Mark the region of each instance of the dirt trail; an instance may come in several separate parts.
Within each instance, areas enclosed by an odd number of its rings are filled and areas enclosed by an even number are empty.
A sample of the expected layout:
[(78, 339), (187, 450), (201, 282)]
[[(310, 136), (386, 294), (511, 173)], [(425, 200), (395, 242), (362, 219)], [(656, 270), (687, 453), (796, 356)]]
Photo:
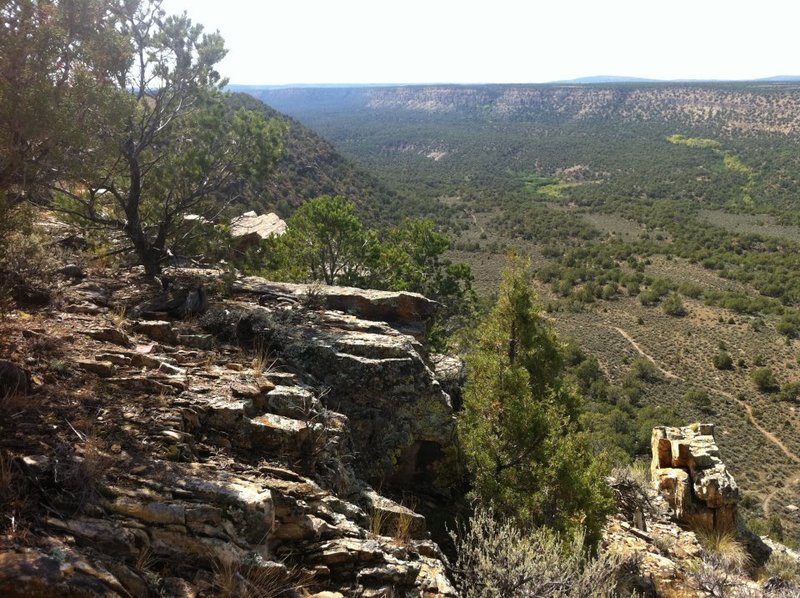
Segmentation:
[(684, 379), (670, 371), (663, 368), (656, 362), (654, 358), (644, 351), (632, 337), (624, 330), (618, 327), (612, 327), (629, 342), (640, 355), (652, 363), (662, 375), (668, 378), (675, 379), (683, 381)]
[[(755, 417), (751, 405), (730, 393), (709, 385), (696, 384), (696, 386), (730, 399), (743, 408), (749, 421), (767, 440), (776, 446), (792, 461), (800, 465), (800, 457), (792, 451), (774, 434), (762, 426)], [(686, 382), (686, 379), (660, 366), (651, 355), (645, 352), (631, 336), (624, 330), (618, 327), (611, 327), (629, 342), (640, 355), (650, 361), (665, 377)], [(763, 508), (765, 516), (769, 516), (770, 502), (779, 491), (800, 482), (800, 472), (786, 479), (786, 484), (782, 487), (774, 489), (763, 501)]]

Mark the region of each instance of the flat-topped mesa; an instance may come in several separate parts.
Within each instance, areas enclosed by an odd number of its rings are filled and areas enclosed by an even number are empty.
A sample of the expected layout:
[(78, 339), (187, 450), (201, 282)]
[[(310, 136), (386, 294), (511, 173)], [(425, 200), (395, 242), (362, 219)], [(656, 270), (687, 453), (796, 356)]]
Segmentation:
[(654, 486), (661, 492), (673, 509), (678, 520), (691, 526), (726, 531), (734, 527), (739, 493), (736, 483), (719, 456), (720, 452), (714, 437), (714, 425), (696, 423), (682, 428), (661, 426), (653, 428), (651, 442), (652, 456), (651, 473)]

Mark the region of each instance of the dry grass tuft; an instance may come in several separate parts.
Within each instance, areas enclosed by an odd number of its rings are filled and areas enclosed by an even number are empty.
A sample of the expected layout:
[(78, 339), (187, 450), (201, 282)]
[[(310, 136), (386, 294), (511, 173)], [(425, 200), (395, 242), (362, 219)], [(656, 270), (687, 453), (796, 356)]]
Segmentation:
[(394, 528), (393, 539), (396, 544), (400, 546), (405, 546), (409, 544), (411, 537), (411, 528), (413, 519), (411, 514), (404, 510), (398, 513)]
[(135, 567), (138, 571), (143, 572), (149, 571), (153, 566), (155, 564), (155, 560), (152, 552), (149, 547), (143, 547), (139, 552), (135, 565)]
[(387, 517), (386, 511), (378, 509), (373, 509), (370, 515), (370, 533), (376, 536), (382, 536), (384, 530)]
[(714, 557), (715, 562), (727, 572), (741, 572), (751, 565), (751, 559), (744, 545), (738, 540), (734, 531), (722, 531), (704, 528), (699, 528), (695, 533), (699, 542), (705, 551)]
[(274, 357), (265, 340), (259, 337), (254, 346), (254, 355), (252, 361), (252, 367), (255, 377), (259, 378), (273, 371), (279, 359)]
[(73, 431), (79, 436), (80, 442), (76, 445), (72, 463), (65, 473), (65, 486), (70, 491), (79, 507), (86, 503), (94, 500), (99, 496), (100, 482), (107, 471), (115, 461), (114, 457), (107, 452), (108, 443), (93, 431), (83, 434), (73, 427)]
[(280, 565), (266, 566), (262, 563), (258, 564), (239, 564), (230, 554), (225, 557), (212, 559), (212, 567), (214, 575), (214, 587), (217, 592), (213, 595), (222, 598), (278, 598), (282, 596), (293, 596), (310, 582), (312, 577), (308, 572), (288, 569)]
[(370, 533), (376, 536), (390, 537), (397, 546), (407, 546), (411, 539), (411, 534), (413, 522), (413, 515), (408, 508), (401, 504), (405, 508), (397, 512), (393, 512), (381, 509), (373, 509), (370, 516)]
[(114, 327), (121, 330), (127, 317), (127, 310), (125, 305), (118, 305), (109, 312), (109, 316), (111, 320)]

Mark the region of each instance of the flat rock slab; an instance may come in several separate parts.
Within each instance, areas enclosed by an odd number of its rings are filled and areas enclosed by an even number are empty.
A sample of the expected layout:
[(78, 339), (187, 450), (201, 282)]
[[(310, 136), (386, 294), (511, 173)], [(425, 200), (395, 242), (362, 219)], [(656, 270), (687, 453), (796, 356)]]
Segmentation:
[(178, 344), (178, 335), (174, 330), (171, 323), (167, 321), (155, 320), (153, 321), (142, 321), (134, 322), (132, 327), (135, 332), (142, 334), (158, 342), (169, 344)]
[(291, 298), (300, 301), (312, 295), (316, 296), (325, 308), (345, 312), (367, 320), (411, 323), (429, 320), (436, 312), (441, 305), (417, 293), (368, 290), (350, 287), (300, 284), (271, 282), (259, 277), (246, 277), (235, 282), (233, 286), (235, 291), (240, 292)]
[(107, 342), (127, 347), (131, 346), (131, 341), (127, 334), (117, 328), (109, 327), (105, 327), (103, 328), (97, 328), (86, 331), (84, 331), (84, 334), (98, 341)]

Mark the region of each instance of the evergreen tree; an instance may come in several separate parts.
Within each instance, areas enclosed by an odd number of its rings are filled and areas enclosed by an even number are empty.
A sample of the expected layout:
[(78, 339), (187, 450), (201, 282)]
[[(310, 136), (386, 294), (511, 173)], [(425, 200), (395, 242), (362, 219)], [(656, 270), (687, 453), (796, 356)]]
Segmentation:
[(121, 0), (108, 5), (115, 20), (121, 58), (107, 67), (102, 80), (102, 95), (109, 105), (98, 108), (101, 118), (92, 123), (91, 135), (105, 144), (100, 148), (77, 148), (75, 159), (56, 176), (51, 188), (56, 197), (54, 208), (94, 228), (107, 228), (124, 234), (148, 276), (157, 274), (171, 250), (179, 250), (198, 220), (186, 221), (183, 217), (191, 212), (213, 218), (232, 197), (232, 190), (250, 179), (264, 179), (280, 153), (283, 126), (253, 111), (226, 112), (221, 89), (226, 85), (215, 66), (227, 54), (219, 32), (207, 33), (186, 15), (166, 16), (161, 7), (163, 0)]
[(464, 394), (464, 409), (459, 418), (458, 430), (473, 480), (473, 496), (481, 503), (514, 520), (521, 526), (546, 526), (559, 531), (570, 531), (583, 526), (591, 543), (597, 541), (605, 517), (611, 506), (610, 493), (603, 480), (604, 460), (591, 454), (587, 435), (579, 429), (580, 401), (575, 391), (563, 380), (561, 348), (552, 327), (541, 316), (530, 282), (529, 266), (513, 257), (503, 279), (496, 305), (481, 327), (479, 342), (467, 358), (468, 380)]

